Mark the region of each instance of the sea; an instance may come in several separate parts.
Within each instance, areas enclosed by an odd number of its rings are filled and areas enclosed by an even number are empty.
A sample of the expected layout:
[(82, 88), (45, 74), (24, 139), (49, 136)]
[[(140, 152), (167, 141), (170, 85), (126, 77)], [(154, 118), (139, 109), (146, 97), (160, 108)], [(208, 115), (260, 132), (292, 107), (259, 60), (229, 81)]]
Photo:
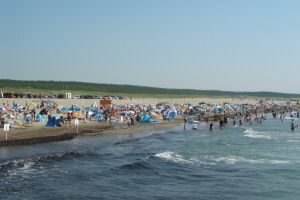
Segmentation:
[[(294, 133), (290, 129), (290, 119), (282, 121), (267, 115), (267, 119), (260, 124), (255, 123), (251, 125), (246, 123), (241, 126), (230, 126), (220, 129), (216, 122), (214, 131), (210, 132), (206, 123), (201, 123), (198, 130), (192, 130), (192, 126), (188, 125), (184, 128), (183, 124), (167, 129), (151, 131), (133, 134), (90, 136), (78, 137), (72, 140), (41, 144), (0, 148), (0, 199), (10, 200), (23, 199), (85, 199), (130, 200), (134, 199), (149, 200), (194, 199), (221, 200), (228, 199), (247, 200), (300, 199), (300, 129), (295, 129)], [(294, 124), (300, 123), (297, 119)]]

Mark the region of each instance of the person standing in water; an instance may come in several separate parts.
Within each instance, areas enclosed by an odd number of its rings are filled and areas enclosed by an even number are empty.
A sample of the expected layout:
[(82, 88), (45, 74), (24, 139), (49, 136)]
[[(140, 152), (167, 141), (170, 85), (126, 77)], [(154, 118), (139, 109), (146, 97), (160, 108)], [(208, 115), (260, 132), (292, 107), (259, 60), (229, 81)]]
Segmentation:
[(242, 120), (240, 118), (239, 122), (239, 126), (240, 126), (244, 125), (242, 124)]
[(209, 126), (209, 131), (213, 131), (213, 122), (211, 122)]
[(292, 119), (290, 127), (291, 127), (291, 131), (294, 131), (295, 127), (294, 120)]
[(186, 130), (187, 118), (185, 116), (184, 121), (184, 130)]

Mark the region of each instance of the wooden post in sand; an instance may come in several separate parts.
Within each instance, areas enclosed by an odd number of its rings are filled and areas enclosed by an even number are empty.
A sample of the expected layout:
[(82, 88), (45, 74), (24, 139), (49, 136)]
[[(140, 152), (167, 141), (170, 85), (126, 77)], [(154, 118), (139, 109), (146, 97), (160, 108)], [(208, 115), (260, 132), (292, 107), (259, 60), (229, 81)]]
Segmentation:
[(77, 119), (75, 119), (75, 123), (77, 130), (77, 135), (79, 132), (78, 128), (79, 124), (79, 120)]
[(11, 124), (4, 124), (4, 130), (6, 134), (6, 142), (8, 139), (8, 133), (10, 125)]

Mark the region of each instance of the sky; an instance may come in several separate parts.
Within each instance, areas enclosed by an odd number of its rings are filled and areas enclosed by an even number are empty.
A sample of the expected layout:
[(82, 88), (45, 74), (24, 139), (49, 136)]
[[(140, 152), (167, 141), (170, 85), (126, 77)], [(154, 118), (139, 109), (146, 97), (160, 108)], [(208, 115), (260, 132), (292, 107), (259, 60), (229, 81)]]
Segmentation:
[(299, 81), (300, 77), (300, 1), (295, 0), (190, 0), (49, 0), (0, 0), (0, 79), (81, 81), (85, 82), (102, 83), (128, 84), (169, 88), (187, 88), (192, 89), (238, 91), (268, 91), (294, 93), (300, 93)]

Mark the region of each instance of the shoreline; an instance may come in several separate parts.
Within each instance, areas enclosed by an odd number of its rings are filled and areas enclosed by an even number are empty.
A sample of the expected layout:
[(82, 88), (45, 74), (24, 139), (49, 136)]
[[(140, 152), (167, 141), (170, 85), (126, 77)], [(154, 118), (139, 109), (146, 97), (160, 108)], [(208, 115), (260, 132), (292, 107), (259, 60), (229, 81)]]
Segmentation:
[(55, 127), (51, 128), (45, 127), (33, 127), (18, 129), (12, 129), (8, 134), (8, 141), (5, 140), (5, 132), (1, 130), (0, 139), (0, 147), (14, 146), (25, 145), (30, 145), (42, 143), (48, 143), (69, 140), (71, 140), (79, 136), (96, 136), (101, 135), (124, 134), (133, 134), (141, 132), (156, 130), (160, 130), (170, 128), (180, 124), (180, 120), (175, 120), (170, 122), (166, 121), (157, 124), (145, 123), (140, 123), (134, 126), (127, 127), (125, 126), (122, 127), (118, 126), (111, 126), (106, 123), (95, 123), (85, 124), (78, 127), (78, 134), (75, 126), (73, 125), (69, 127)]
[[(184, 118), (180, 119), (176, 119), (173, 121), (162, 120), (158, 123), (151, 124), (145, 123), (139, 123), (134, 126), (128, 127), (125, 120), (122, 124), (113, 124), (112, 126), (107, 122), (102, 123), (95, 121), (89, 121), (89, 122), (80, 124), (78, 134), (76, 127), (73, 122), (66, 127), (45, 127), (43, 122), (35, 122), (31, 125), (27, 127), (21, 127), (25, 124), (19, 125), (21, 128), (12, 128), (8, 133), (8, 141), (5, 140), (5, 132), (0, 128), (0, 147), (6, 146), (23, 145), (27, 145), (39, 143), (45, 143), (57, 141), (69, 140), (81, 135), (92, 136), (103, 134), (132, 134), (138, 132), (142, 132), (161, 129), (174, 126), (183, 122)], [(202, 102), (217, 103), (217, 105), (222, 105), (226, 102), (234, 103), (239, 101), (239, 104), (256, 102), (256, 100), (245, 98), (241, 99), (235, 98), (200, 98), (168, 99), (164, 99), (146, 98), (138, 99), (139, 98), (128, 101), (113, 101), (113, 104), (118, 105), (122, 105), (134, 102), (135, 105), (143, 104), (154, 105), (158, 102), (167, 101), (173, 103), (184, 103), (189, 102), (193, 105), (198, 105)], [(55, 102), (60, 106), (65, 106), (76, 105), (80, 107), (88, 107), (95, 103), (99, 103), (97, 99), (55, 99)], [(18, 103), (22, 105), (26, 105), (27, 110), (40, 108), (36, 106), (39, 104), (40, 99), (0, 99), (0, 103), (9, 107), (7, 104)], [(22, 119), (23, 115), (19, 113), (15, 116)], [(52, 116), (63, 116), (63, 113), (57, 113)], [(177, 108), (182, 110), (188, 108)], [(53, 113), (56, 111), (52, 108)], [(209, 104), (210, 108), (214, 108)], [(141, 111), (141, 108), (137, 109)], [(188, 109), (192, 111), (192, 108)], [(200, 109), (206, 109), (205, 107)]]

